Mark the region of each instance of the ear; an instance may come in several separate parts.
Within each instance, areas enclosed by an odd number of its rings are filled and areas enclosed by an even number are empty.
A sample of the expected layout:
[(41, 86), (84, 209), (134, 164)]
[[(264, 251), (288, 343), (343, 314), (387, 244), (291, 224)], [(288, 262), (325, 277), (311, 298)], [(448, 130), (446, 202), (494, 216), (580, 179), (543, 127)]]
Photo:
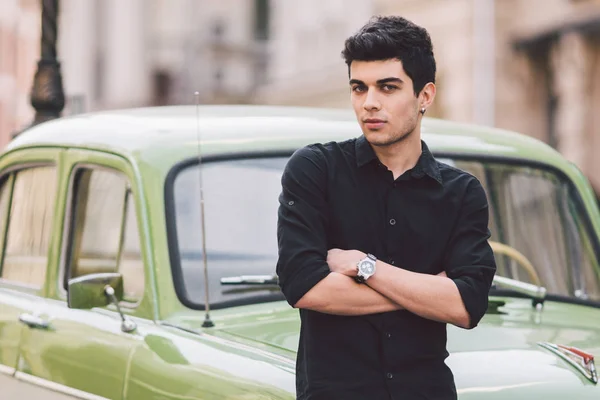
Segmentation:
[(434, 83), (430, 82), (423, 87), (418, 97), (419, 110), (426, 110), (430, 107), (434, 100), (436, 93), (436, 87)]

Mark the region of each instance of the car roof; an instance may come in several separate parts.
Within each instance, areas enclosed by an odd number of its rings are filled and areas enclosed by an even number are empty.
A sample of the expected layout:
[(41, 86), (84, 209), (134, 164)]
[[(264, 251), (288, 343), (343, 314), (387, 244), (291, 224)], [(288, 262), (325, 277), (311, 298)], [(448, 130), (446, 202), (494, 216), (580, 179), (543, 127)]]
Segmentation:
[[(7, 146), (6, 150), (11, 151), (25, 147), (54, 146), (98, 149), (122, 155), (128, 158), (142, 158), (147, 162), (157, 161), (170, 162), (197, 156), (199, 151), (205, 156), (257, 152), (290, 152), (309, 143), (345, 140), (362, 134), (351, 110), (259, 105), (203, 105), (198, 107), (192, 106), (165, 106), (103, 111), (64, 117), (40, 124), (24, 131)], [(422, 128), (422, 137), (434, 154), (477, 156), (491, 156), (543, 162), (560, 168), (566, 166), (566, 160), (551, 147), (538, 140), (526, 135), (499, 129), (424, 117)]]

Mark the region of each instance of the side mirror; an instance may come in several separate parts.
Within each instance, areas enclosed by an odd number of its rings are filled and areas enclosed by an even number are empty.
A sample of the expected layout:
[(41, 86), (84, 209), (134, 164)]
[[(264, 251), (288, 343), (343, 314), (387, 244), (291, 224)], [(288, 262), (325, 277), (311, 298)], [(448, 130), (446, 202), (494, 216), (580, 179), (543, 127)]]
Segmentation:
[(103, 307), (110, 304), (114, 304), (121, 318), (122, 322), (121, 329), (125, 332), (132, 332), (138, 327), (132, 320), (125, 318), (118, 303), (123, 299), (123, 276), (119, 273), (97, 273), (95, 274), (89, 274), (68, 280), (68, 307), (76, 309), (90, 309), (96, 307)]
[(98, 273), (94, 274), (89, 274), (68, 280), (68, 304), (69, 308), (80, 309), (90, 309), (96, 307), (103, 307), (113, 302), (106, 291), (107, 287), (111, 287), (114, 291), (114, 297), (116, 297), (117, 302), (122, 300), (123, 296), (123, 281), (121, 273)]

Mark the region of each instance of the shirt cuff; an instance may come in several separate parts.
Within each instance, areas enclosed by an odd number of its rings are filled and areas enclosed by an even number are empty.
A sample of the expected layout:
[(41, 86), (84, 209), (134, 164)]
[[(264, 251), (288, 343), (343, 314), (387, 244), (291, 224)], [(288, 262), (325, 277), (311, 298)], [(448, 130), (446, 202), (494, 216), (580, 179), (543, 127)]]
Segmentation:
[(476, 327), (486, 312), (488, 305), (488, 292), (479, 287), (484, 284), (471, 277), (462, 277), (453, 279), (453, 280), (457, 287), (470, 320), (469, 327), (472, 328)]
[(298, 276), (292, 277), (289, 283), (282, 285), (282, 290), (287, 301), (292, 307), (309, 291), (318, 283), (323, 279), (328, 276), (331, 272), (328, 266), (326, 264), (308, 273), (303, 273)]

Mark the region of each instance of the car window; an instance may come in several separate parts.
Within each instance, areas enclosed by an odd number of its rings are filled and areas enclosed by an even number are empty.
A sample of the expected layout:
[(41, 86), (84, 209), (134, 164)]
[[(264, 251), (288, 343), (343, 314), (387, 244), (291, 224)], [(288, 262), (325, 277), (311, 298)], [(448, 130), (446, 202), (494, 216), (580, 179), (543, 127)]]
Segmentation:
[[(8, 220), (1, 276), (4, 280), (12, 281), (38, 288), (43, 286), (46, 274), (48, 250), (51, 232), (57, 186), (57, 176), (55, 167), (51, 166), (26, 168), (14, 173), (14, 181), (12, 191), (12, 198)], [(5, 187), (2, 192), (0, 202), (4, 203), (9, 201), (9, 191)]]
[(124, 298), (127, 302), (136, 303), (142, 298), (144, 289), (144, 273), (134, 199), (126, 176), (118, 171), (97, 168), (82, 168), (76, 172), (75, 177), (72, 204), (72, 213), (69, 238), (68, 277), (73, 278), (92, 273), (109, 272), (119, 272), (123, 274), (124, 288)]
[[(253, 285), (239, 286), (227, 286), (219, 284), (222, 277), (229, 276), (274, 274), (277, 260), (276, 223), (281, 176), (287, 157), (228, 160), (204, 163), (201, 172), (196, 164), (182, 169), (174, 176), (172, 193), (174, 229), (169, 233), (179, 258), (175, 262), (175, 271), (180, 273), (179, 290), (193, 304), (205, 303), (201, 228), (199, 182), (204, 184), (206, 240), (211, 305), (243, 299), (251, 302), (274, 292), (278, 288)], [(566, 179), (551, 170), (529, 165), (519, 165), (500, 162), (463, 160), (456, 158), (440, 160), (473, 174), (480, 180), (486, 191), (489, 203), (491, 240), (512, 248), (526, 257), (532, 264), (541, 284), (545, 286), (550, 294), (600, 301), (600, 266), (595, 250), (597, 239), (585, 225), (586, 215), (573, 188)], [(532, 276), (512, 258), (497, 254), (498, 275), (533, 284)]]
[[(472, 173), (481, 181), (487, 193), (490, 206), (490, 220), (491, 240), (510, 246), (522, 254), (531, 262), (542, 285), (552, 294), (600, 301), (600, 267), (594, 247), (594, 238), (586, 227), (585, 216), (575, 194), (575, 190), (566, 180), (551, 170), (530, 166), (499, 163), (455, 160), (457, 167)], [(496, 256), (498, 269), (496, 274), (534, 284), (533, 277), (512, 258), (504, 255)]]
[(180, 268), (184, 288), (180, 288), (191, 302), (203, 305), (205, 301), (199, 183), (201, 178), (204, 186), (206, 239), (210, 286), (210, 302), (215, 304), (268, 297), (280, 296), (278, 287), (257, 287), (221, 286), (220, 281), (221, 277), (252, 274), (274, 275), (277, 258), (276, 221), (281, 174), (288, 158), (261, 158), (257, 159), (241, 159), (206, 163), (201, 169), (195, 164), (179, 171), (173, 181), (174, 215), (176, 242)]

